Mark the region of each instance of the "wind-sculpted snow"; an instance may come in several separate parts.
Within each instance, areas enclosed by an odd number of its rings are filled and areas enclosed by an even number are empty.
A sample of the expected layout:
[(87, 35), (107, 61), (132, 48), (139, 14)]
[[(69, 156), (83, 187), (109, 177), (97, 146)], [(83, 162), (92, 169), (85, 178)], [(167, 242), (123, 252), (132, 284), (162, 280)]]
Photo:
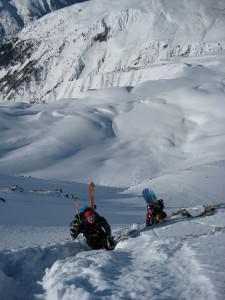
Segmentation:
[[(225, 121), (224, 54), (178, 59), (165, 65), (157, 64), (152, 68), (152, 76), (168, 76), (167, 80), (147, 81), (134, 87), (122, 88), (110, 88), (102, 90), (90, 90), (83, 94), (81, 98), (67, 99), (43, 105), (13, 104), (4, 103), (0, 108), (1, 125), (0, 164), (1, 172), (9, 174), (30, 175), (39, 177), (82, 181), (85, 182), (95, 180), (98, 184), (122, 186), (142, 184), (143, 180), (149, 180), (155, 178), (155, 182), (165, 182), (165, 190), (171, 187), (166, 186), (167, 175), (172, 176), (175, 185), (177, 174), (182, 173), (181, 186), (184, 178), (186, 183), (188, 171), (198, 177), (205, 165), (210, 174), (221, 174), (225, 168), (223, 163), (220, 168), (216, 168), (215, 162), (224, 161), (224, 151), (225, 144), (224, 135)], [(176, 190), (169, 193), (184, 193), (183, 189), (176, 186)], [(210, 193), (210, 183), (206, 189), (206, 194)], [(223, 182), (220, 176), (219, 181), (222, 190)], [(211, 181), (214, 177), (210, 175)]]
[[(0, 42), (0, 88), (2, 92), (0, 96), (1, 100), (14, 99), (21, 101), (36, 102), (51, 100), (57, 100), (64, 97), (75, 97), (88, 89), (96, 89), (119, 86), (133, 86), (144, 81), (173, 78), (182, 71), (183, 66), (170, 65), (157, 69), (154, 63), (163, 61), (163, 66), (171, 58), (183, 56), (192, 56), (207, 53), (214, 53), (225, 49), (224, 20), (224, 1), (219, 0), (197, 1), (173, 1), (172, 3), (163, 1), (111, 1), (107, 0), (101, 1), (101, 6), (97, 0), (92, 0), (62, 9), (47, 15), (29, 25), (20, 32), (16, 41), (9, 38)], [(29, 49), (25, 46), (29, 43)]]

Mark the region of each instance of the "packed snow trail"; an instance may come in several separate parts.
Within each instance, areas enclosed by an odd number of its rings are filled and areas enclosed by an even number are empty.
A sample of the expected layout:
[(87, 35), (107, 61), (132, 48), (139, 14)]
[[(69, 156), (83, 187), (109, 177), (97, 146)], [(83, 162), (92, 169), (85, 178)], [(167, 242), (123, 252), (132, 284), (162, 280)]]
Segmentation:
[(102, 250), (96, 251), (81, 252), (74, 257), (70, 257), (64, 260), (56, 261), (52, 268), (47, 270), (46, 274), (43, 279), (43, 286), (46, 291), (44, 298), (48, 300), (57, 299), (109, 299), (113, 300), (122, 299), (196, 299), (197, 294), (199, 299), (218, 299), (212, 282), (204, 273), (198, 260), (196, 254), (185, 239), (179, 238), (162, 239), (154, 234), (153, 230), (149, 230), (141, 233), (139, 237), (122, 241), (118, 243), (115, 251), (106, 251)]
[[(224, 207), (217, 214), (200, 219), (176, 218), (162, 224), (146, 228), (142, 225), (134, 224), (129, 227), (113, 230), (113, 234), (121, 239), (118, 243), (114, 251), (96, 250), (87, 250), (82, 239), (40, 247), (29, 247), (18, 249), (11, 249), (0, 252), (0, 294), (1, 300), (19, 300), (23, 299), (30, 300), (36, 299), (57, 300), (61, 299), (65, 300), (76, 299), (84, 300), (105, 299), (111, 300), (126, 299), (175, 299), (222, 300), (225, 290), (223, 282), (225, 273), (224, 245)], [(204, 246), (209, 243), (214, 251)], [(215, 227), (215, 224), (223, 224), (221, 227)]]
[[(223, 204), (216, 204), (223, 202), (222, 191), (220, 197), (217, 197), (218, 187), (218, 178), (223, 178), (217, 176), (217, 188), (213, 191), (214, 198), (219, 202), (211, 202), (201, 194), (193, 206), (187, 206), (191, 203), (187, 197), (182, 198), (176, 189), (177, 195), (166, 201), (166, 211), (168, 215), (184, 206), (194, 216), (198, 215), (203, 209), (204, 205), (212, 203), (217, 208), (214, 215), (195, 218), (189, 218), (177, 215), (161, 224), (145, 228), (143, 224), (145, 218), (146, 208), (143, 199), (138, 199), (134, 192), (132, 196), (129, 189), (123, 194), (121, 189), (109, 187), (97, 187), (96, 196), (99, 213), (106, 217), (112, 227), (113, 234), (119, 241), (114, 251), (91, 251), (84, 247), (81, 238), (74, 241), (70, 240), (68, 223), (74, 218), (74, 208), (71, 199), (61, 195), (59, 188), (66, 194), (70, 195), (75, 190), (80, 197), (80, 205), (85, 205), (87, 197), (87, 186), (72, 182), (53, 182), (33, 178), (0, 176), (0, 189), (1, 197), (6, 198), (5, 202), (0, 201), (0, 300), (69, 300), (104, 299), (117, 300), (123, 299), (186, 300), (224, 300), (225, 288), (225, 259), (224, 255), (225, 227), (225, 210)], [(195, 189), (188, 189), (192, 203), (197, 193)], [(198, 176), (207, 187), (208, 181), (204, 181), (204, 176)], [(217, 167), (221, 173), (225, 169)], [(195, 179), (193, 171), (191, 178)]]

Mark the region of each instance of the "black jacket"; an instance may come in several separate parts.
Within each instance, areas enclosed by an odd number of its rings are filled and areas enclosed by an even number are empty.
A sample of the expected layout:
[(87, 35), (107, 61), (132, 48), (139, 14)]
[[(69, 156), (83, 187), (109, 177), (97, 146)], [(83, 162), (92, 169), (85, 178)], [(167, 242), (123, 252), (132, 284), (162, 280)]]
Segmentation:
[(106, 248), (105, 244), (108, 238), (111, 238), (111, 230), (110, 226), (104, 217), (101, 216), (95, 212), (95, 223), (93, 224), (90, 223), (79, 215), (75, 215), (75, 220), (71, 222), (70, 227), (70, 232), (71, 236), (75, 239), (81, 232), (85, 237), (87, 241), (87, 242), (91, 247), (95, 249)]

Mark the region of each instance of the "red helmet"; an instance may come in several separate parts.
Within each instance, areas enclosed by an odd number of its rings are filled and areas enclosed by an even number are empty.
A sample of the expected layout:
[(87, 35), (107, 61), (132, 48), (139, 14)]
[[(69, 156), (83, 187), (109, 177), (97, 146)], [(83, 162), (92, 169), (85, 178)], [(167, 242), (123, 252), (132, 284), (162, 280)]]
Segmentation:
[(84, 214), (85, 219), (86, 218), (94, 216), (94, 211), (90, 210), (87, 210)]
[(95, 223), (95, 214), (93, 210), (89, 210), (85, 212), (84, 215), (85, 219), (90, 223)]

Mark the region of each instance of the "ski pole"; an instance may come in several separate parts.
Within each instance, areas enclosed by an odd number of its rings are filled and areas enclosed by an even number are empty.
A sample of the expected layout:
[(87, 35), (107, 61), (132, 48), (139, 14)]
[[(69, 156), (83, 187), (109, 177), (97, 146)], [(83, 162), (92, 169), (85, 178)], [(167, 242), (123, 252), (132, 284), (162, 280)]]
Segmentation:
[[(79, 199), (73, 192), (72, 194), (72, 199), (74, 200), (75, 210), (77, 214), (79, 221), (80, 222), (81, 222), (80, 213), (78, 199)], [(79, 234), (77, 237), (80, 247), (81, 245), (81, 241), (80, 243)]]
[(75, 209), (78, 216), (79, 221), (81, 222), (80, 215), (79, 205), (78, 200), (79, 199), (73, 192), (72, 197), (73, 201), (74, 200)]

